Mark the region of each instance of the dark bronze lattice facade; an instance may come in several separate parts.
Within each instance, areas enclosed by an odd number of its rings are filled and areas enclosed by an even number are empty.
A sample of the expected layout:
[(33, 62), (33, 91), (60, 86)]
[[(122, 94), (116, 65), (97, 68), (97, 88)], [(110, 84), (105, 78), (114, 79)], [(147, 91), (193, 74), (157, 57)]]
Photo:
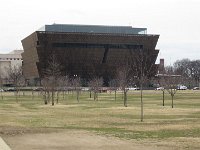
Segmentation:
[(155, 62), (159, 51), (155, 49), (159, 36), (159, 35), (138, 34), (98, 33), (65, 32), (40, 31), (36, 31), (21, 41), (24, 48), (24, 53), (22, 54), (23, 60), (23, 70), (24, 74), (27, 79), (40, 78), (43, 76), (43, 70), (48, 67), (48, 61), (52, 54), (56, 59), (62, 66), (62, 71), (63, 75), (68, 75), (72, 76), (75, 75), (79, 76), (84, 79), (89, 79), (95, 76), (101, 76), (108, 81), (114, 77), (116, 72), (116, 69), (125, 64), (126, 64), (127, 60), (133, 60), (139, 50), (143, 50), (144, 52), (148, 52), (149, 58), (146, 63), (156, 68), (155, 66)]

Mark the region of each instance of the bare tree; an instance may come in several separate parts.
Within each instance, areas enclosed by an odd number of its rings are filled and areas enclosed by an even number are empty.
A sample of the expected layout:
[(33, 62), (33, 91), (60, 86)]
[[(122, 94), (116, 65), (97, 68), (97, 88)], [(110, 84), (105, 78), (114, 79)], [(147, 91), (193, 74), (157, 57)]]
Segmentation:
[(115, 93), (115, 103), (116, 101), (116, 93), (119, 86), (118, 81), (117, 83), (117, 79), (114, 79), (110, 81), (109, 84), (111, 92), (113, 89)]
[(8, 70), (8, 77), (11, 82), (13, 82), (15, 90), (14, 89), (15, 93), (16, 100), (18, 103), (18, 94), (20, 90), (20, 88), (23, 84), (24, 86), (25, 81), (25, 77), (24, 79), (22, 72), (22, 67), (20, 66), (21, 67), (17, 66), (13, 66), (15, 67), (10, 67)]
[(156, 69), (155, 62), (157, 60), (152, 59), (152, 51), (147, 49), (138, 49), (133, 55), (131, 52), (132, 56), (133, 56), (130, 64), (131, 64), (131, 67), (134, 78), (135, 81), (139, 83), (140, 87), (140, 93), (141, 111), (141, 122), (142, 122), (144, 117), (143, 104), (143, 92), (144, 84), (148, 83), (150, 80), (156, 73), (157, 67)]
[(163, 74), (157, 74), (154, 81), (156, 82), (154, 83), (158, 83), (156, 84), (160, 86), (156, 88), (158, 89), (157, 90), (163, 91), (162, 92), (162, 105), (165, 106), (165, 88), (161, 86), (164, 86), (165, 85), (165, 81), (163, 77), (162, 78)]
[(124, 106), (127, 107), (127, 94), (128, 90), (127, 88), (129, 83), (130, 75), (130, 68), (128, 66), (128, 64), (120, 67), (119, 68), (117, 72), (117, 80), (119, 84), (119, 86), (122, 90), (123, 92)]
[(161, 85), (162, 83), (162, 85), (170, 95), (171, 96), (172, 104), (171, 102), (171, 107), (174, 108), (174, 97), (177, 91), (177, 85), (180, 84), (181, 75), (178, 75), (174, 74), (174, 71), (172, 67), (167, 67), (169, 68), (164, 70), (166, 70), (166, 74), (164, 74), (161, 76), (162, 80)]
[(194, 80), (195, 80), (196, 84), (196, 86), (200, 86), (200, 60), (195, 60), (191, 62), (191, 75)]
[(192, 85), (193, 83), (193, 78), (192, 76), (193, 72), (192, 74), (193, 70), (192, 72), (193, 68), (193, 63), (191, 62), (194, 62), (188, 59), (183, 59), (181, 60), (177, 60), (173, 65), (174, 74), (178, 74), (181, 75), (181, 84), (182, 82), (185, 86), (186, 84), (188, 88), (192, 88), (190, 87), (194, 85)]
[[(65, 77), (60, 77), (57, 79), (57, 83), (56, 96), (56, 101), (57, 105), (59, 101), (59, 97), (61, 92), (64, 93), (65, 90)], [(63, 95), (63, 101), (64, 99), (64, 94)]]
[(49, 83), (49, 79), (47, 78), (43, 78), (41, 81), (41, 83), (42, 87), (43, 87), (41, 92), (43, 96), (45, 106), (46, 105), (47, 105), (50, 100), (50, 89), (48, 81)]
[(182, 59), (183, 60), (178, 60), (175, 62), (173, 67), (174, 67), (175, 74), (177, 74), (181, 75), (182, 79), (182, 83), (183, 83), (189, 87), (190, 89), (192, 85), (193, 86), (199, 86), (200, 80), (200, 60), (196, 60)]
[(76, 96), (77, 102), (79, 102), (79, 98), (81, 87), (81, 81), (79, 76), (78, 78), (76, 74), (74, 77), (74, 78), (71, 79), (71, 85), (74, 89), (76, 92)]
[(48, 84), (47, 87), (49, 88), (47, 88), (51, 93), (51, 97), (52, 107), (54, 104), (55, 92), (56, 92), (58, 85), (59, 85), (57, 81), (61, 76), (61, 68), (62, 68), (61, 66), (56, 59), (55, 55), (53, 54), (49, 59), (48, 63), (48, 67), (44, 70), (44, 76), (43, 80), (45, 80), (45, 85)]
[[(59, 90), (62, 91), (62, 97), (64, 101), (65, 99), (65, 97), (66, 93), (65, 93), (68, 88), (68, 87), (70, 84), (70, 80), (68, 76), (63, 76), (59, 78), (58, 82), (59, 86)], [(58, 100), (58, 97), (57, 98)]]
[(90, 88), (89, 86), (89, 97), (92, 98), (92, 88), (89, 84)]
[[(165, 106), (165, 88), (163, 87), (159, 87), (162, 89), (160, 89), (162, 92), (162, 105)], [(159, 85), (163, 85), (165, 81), (161, 80), (160, 82), (161, 84)]]
[(90, 86), (94, 93), (94, 101), (98, 100), (98, 93), (103, 85), (103, 78), (100, 78), (96, 77), (94, 78), (89, 82), (89, 86)]

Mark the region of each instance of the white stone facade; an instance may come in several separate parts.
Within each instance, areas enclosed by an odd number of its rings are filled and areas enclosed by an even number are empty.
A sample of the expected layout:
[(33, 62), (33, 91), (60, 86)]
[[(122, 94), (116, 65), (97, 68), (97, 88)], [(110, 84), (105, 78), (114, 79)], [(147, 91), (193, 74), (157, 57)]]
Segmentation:
[(22, 66), (22, 62), (23, 62), (21, 54), (22, 52), (23, 54), (23, 50), (15, 50), (7, 54), (0, 54), (0, 77), (2, 78), (6, 78), (7, 76), (7, 72), (10, 67), (18, 66), (16, 67)]

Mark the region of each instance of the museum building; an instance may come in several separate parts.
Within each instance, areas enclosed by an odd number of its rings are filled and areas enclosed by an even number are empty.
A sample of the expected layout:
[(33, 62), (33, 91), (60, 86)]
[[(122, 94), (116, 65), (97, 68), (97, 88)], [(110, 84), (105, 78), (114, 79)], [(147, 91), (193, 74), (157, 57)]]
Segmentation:
[(75, 75), (79, 77), (84, 80), (89, 80), (94, 77), (103, 77), (105, 82), (109, 83), (108, 82), (113, 79), (116, 75), (116, 70), (123, 66), (127, 64), (135, 63), (134, 60), (136, 60), (137, 53), (141, 52), (148, 54), (148, 60), (145, 60), (146, 66), (153, 68), (156, 70), (157, 66), (155, 62), (157, 58), (159, 50), (156, 49), (156, 45), (159, 37), (159, 35), (147, 34), (147, 28), (134, 28), (130, 26), (115, 26), (93, 25), (84, 25), (62, 24), (53, 24), (51, 25), (46, 25), (38, 30), (34, 32), (21, 41), (24, 49), (24, 53), (22, 53), (23, 63), (23, 73), (27, 79), (31, 80), (40, 78), (44, 77), (44, 70), (48, 68), (49, 62), (53, 57), (61, 65), (61, 69), (62, 75), (74, 76)]

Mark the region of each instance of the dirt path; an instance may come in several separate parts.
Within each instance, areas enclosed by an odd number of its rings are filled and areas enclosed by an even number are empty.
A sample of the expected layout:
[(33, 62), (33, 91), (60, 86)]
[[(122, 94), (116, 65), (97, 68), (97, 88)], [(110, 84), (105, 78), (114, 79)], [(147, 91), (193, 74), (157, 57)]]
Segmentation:
[(28, 134), (4, 137), (4, 139), (11, 148), (13, 150), (167, 150), (167, 148), (163, 147), (159, 147), (152, 145), (148, 145), (147, 143), (143, 145), (137, 141), (129, 140), (122, 140), (117, 138), (111, 137), (102, 136), (91, 133), (84, 131), (66, 131), (62, 132), (44, 133)]

